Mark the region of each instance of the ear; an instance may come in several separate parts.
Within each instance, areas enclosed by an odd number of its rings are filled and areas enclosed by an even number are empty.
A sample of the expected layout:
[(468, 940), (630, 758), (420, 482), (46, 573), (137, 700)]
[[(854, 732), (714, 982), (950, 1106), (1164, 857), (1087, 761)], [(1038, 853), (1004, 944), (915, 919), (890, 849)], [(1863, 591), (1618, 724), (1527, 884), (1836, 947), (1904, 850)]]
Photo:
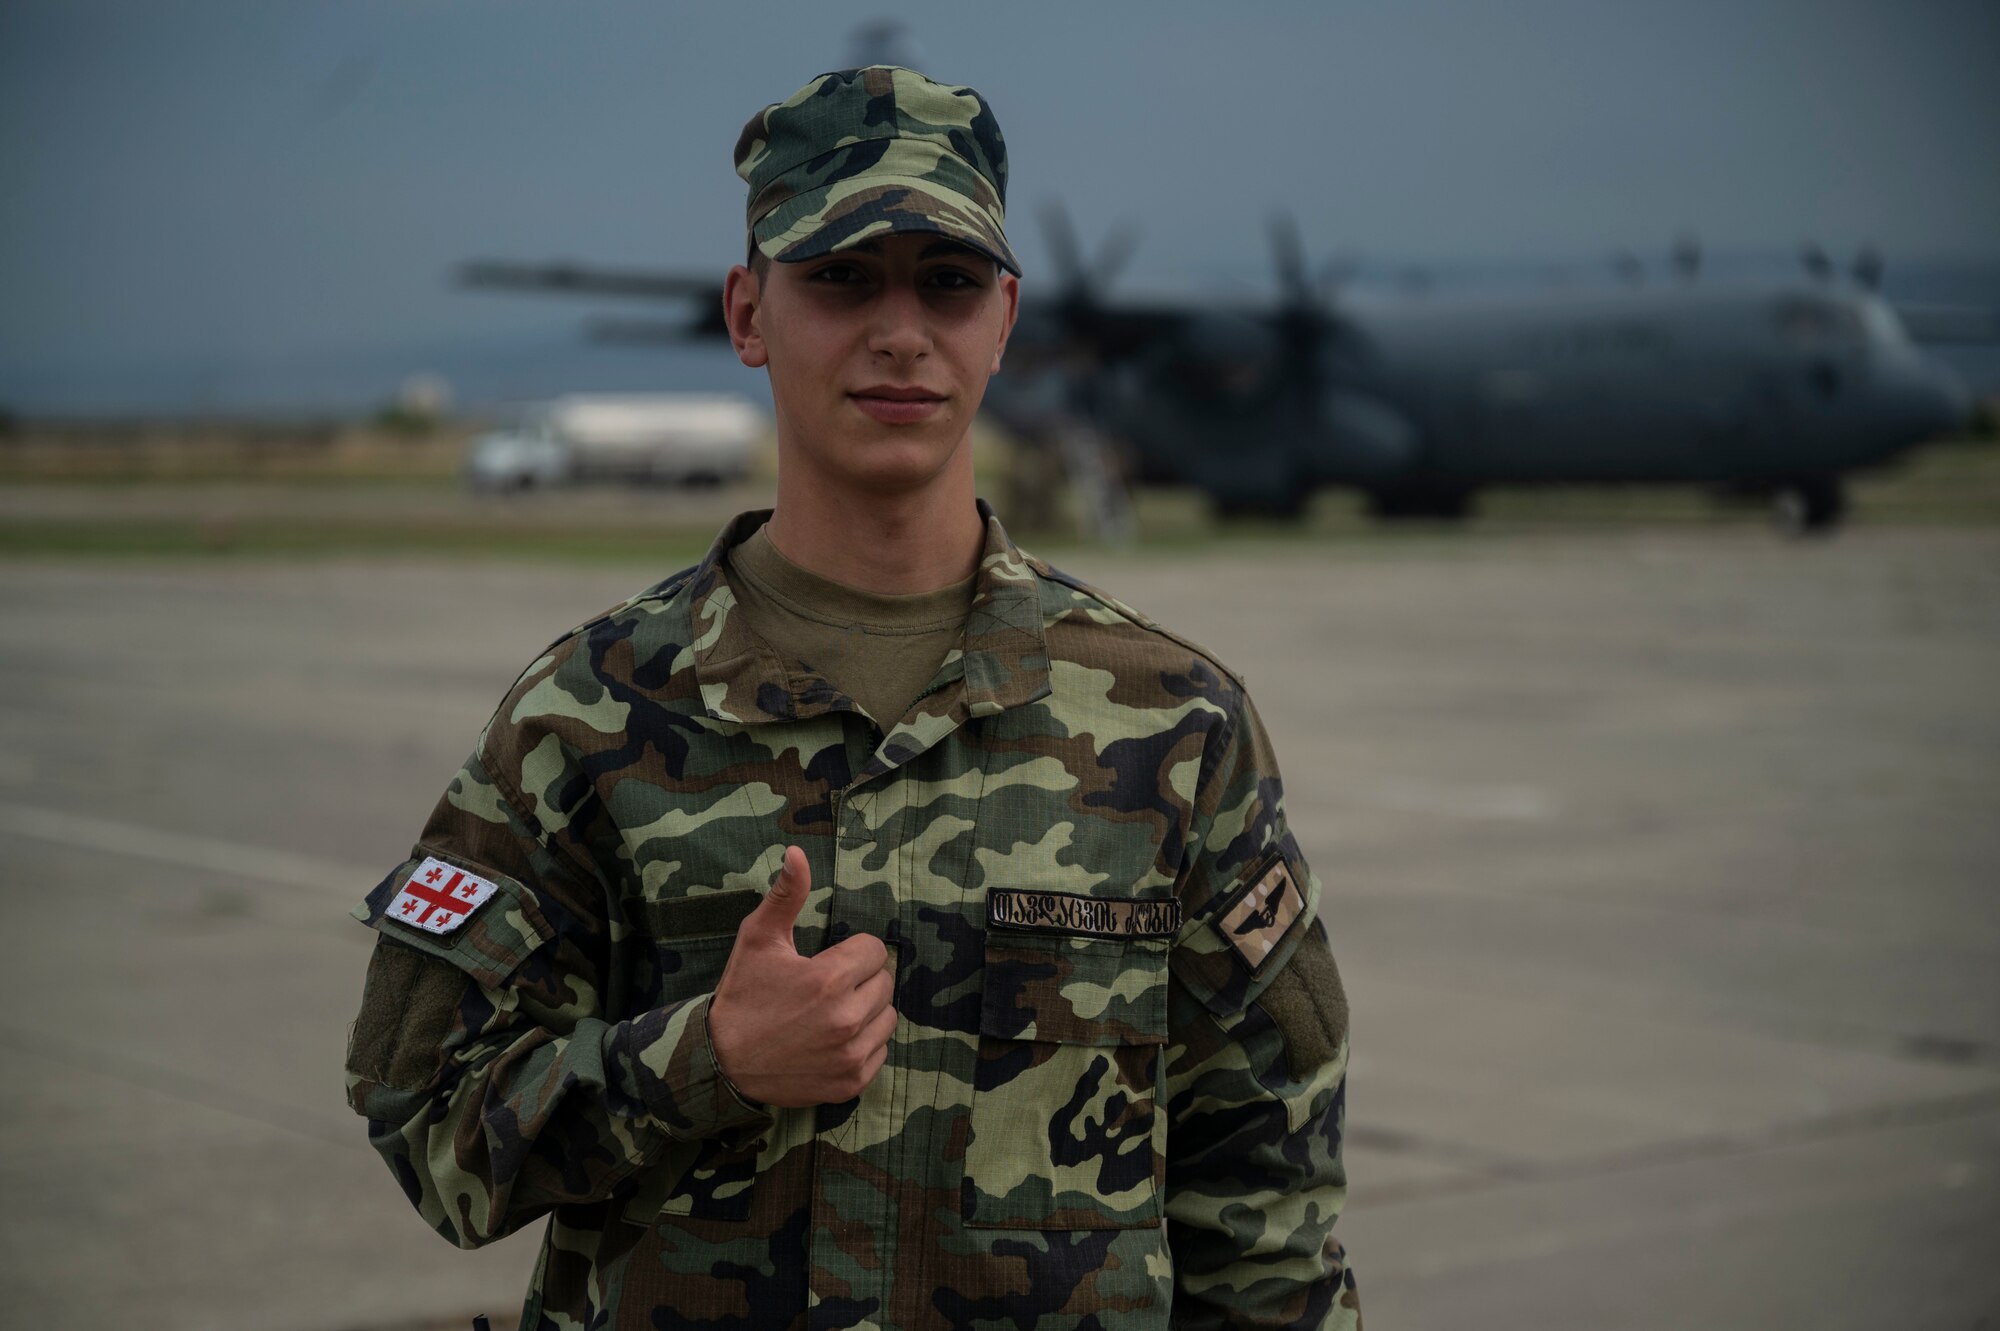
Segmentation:
[(989, 373), (999, 373), (1007, 342), (1018, 315), (1019, 279), (1002, 269), (1000, 275), (999, 287), (1004, 303), (1003, 322), (998, 343), (993, 356)]
[(756, 276), (745, 265), (736, 265), (726, 276), (723, 296), (724, 318), (731, 342), (741, 362), (749, 368), (761, 368), (768, 364), (768, 355), (759, 326), (761, 294)]

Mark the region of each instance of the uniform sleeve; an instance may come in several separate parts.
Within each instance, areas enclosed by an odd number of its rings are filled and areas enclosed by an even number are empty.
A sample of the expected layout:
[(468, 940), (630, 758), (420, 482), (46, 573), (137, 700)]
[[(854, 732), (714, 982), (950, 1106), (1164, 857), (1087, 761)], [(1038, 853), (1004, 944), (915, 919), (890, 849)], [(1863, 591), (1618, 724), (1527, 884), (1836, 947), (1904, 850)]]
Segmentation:
[[(484, 738), (435, 809), (409, 862), (390, 874), (354, 914), (379, 932), (346, 1062), (349, 1105), (368, 1120), (367, 1133), (426, 1222), (464, 1248), (505, 1235), (556, 1205), (605, 1200), (674, 1142), (762, 1127), (769, 1117), (738, 1097), (721, 1074), (707, 1036), (707, 994), (618, 1021), (605, 1013), (612, 928), (603, 885), (573, 845), (543, 829)], [(432, 934), (392, 916), (389, 905), (424, 864), (465, 871), (496, 886), (494, 894), (447, 934)]]
[(1238, 693), (1232, 723), (1200, 771), (1186, 867), (1179, 888), (1187, 920), (1172, 951), (1166, 1083), (1168, 1109), (1165, 1208), (1176, 1273), (1175, 1326), (1208, 1328), (1359, 1328), (1358, 1288), (1334, 1228), (1347, 1192), (1341, 1149), (1348, 1050), (1346, 1004), (1319, 909), (1322, 893), (1286, 825), (1281, 784), (1267, 735), (1247, 697)]

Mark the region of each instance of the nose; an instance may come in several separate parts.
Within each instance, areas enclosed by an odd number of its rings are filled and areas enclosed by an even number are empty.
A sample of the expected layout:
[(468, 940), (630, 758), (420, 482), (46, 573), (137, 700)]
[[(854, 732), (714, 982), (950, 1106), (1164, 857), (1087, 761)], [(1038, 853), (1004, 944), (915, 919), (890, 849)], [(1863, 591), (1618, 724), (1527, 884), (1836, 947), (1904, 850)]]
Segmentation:
[(874, 301), (873, 318), (869, 339), (870, 350), (900, 363), (914, 362), (928, 352), (931, 339), (926, 312), (921, 295), (913, 285), (892, 281), (885, 284), (881, 295)]

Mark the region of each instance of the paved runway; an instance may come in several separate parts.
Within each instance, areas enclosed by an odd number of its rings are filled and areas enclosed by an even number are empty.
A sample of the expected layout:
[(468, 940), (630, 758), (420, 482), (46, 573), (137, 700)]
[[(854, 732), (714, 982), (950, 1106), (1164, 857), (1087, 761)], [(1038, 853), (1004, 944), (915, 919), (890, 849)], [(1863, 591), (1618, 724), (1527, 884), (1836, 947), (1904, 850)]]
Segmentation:
[[(1294, 828), (1331, 892), (1329, 924), (1354, 1007), (1348, 1240), (1372, 1327), (1399, 1328), (1937, 1327), (2000, 1324), (2000, 534), (1863, 527), (1824, 543), (1788, 544), (1754, 529), (1480, 536), (1068, 561), (1080, 572), (1214, 648), (1247, 675), (1285, 764)], [(0, 827), (11, 999), (0, 1015), (8, 1072), (0, 1091), (0, 1270), (12, 1326), (334, 1330), (465, 1324), (476, 1309), (511, 1317), (535, 1249), (531, 1234), (468, 1255), (434, 1238), (409, 1209), (341, 1101), (340, 1059), (370, 939), (344, 910), (405, 854), (425, 814), (514, 673), (566, 627), (670, 570), (431, 563), (120, 565), (0, 564)]]

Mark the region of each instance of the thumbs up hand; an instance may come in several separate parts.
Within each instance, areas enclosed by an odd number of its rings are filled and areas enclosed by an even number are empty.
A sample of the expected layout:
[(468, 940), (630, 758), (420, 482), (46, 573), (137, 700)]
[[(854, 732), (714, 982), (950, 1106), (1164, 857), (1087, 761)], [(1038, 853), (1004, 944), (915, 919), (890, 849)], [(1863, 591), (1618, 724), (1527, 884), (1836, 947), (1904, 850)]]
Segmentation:
[(887, 947), (873, 935), (853, 935), (810, 959), (796, 951), (793, 930), (812, 883), (804, 852), (795, 846), (786, 849), (782, 867), (767, 897), (743, 921), (708, 1011), (710, 1041), (724, 1073), (742, 1094), (774, 1107), (797, 1108), (843, 1101), (859, 1095), (885, 1063), (896, 1019)]

